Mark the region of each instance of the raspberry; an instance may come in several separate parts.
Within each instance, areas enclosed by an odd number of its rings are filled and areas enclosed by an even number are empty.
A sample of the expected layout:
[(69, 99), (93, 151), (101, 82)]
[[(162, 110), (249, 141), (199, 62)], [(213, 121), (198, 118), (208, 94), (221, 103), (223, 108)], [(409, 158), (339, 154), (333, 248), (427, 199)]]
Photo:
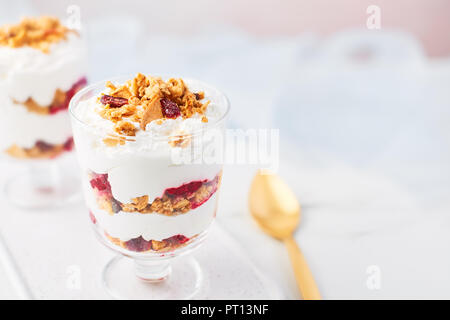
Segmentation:
[(163, 115), (167, 118), (177, 118), (181, 113), (180, 109), (175, 102), (172, 101), (166, 98), (162, 98), (161, 100), (160, 98), (161, 107)]
[(147, 241), (141, 236), (137, 237), (139, 238), (135, 238), (125, 242), (125, 245), (128, 250), (138, 252), (146, 251), (151, 250), (151, 241)]
[(103, 95), (100, 100), (100, 101), (102, 104), (107, 105), (107, 104), (112, 108), (117, 108), (122, 106), (128, 104), (128, 99), (125, 98), (115, 97), (107, 95)]

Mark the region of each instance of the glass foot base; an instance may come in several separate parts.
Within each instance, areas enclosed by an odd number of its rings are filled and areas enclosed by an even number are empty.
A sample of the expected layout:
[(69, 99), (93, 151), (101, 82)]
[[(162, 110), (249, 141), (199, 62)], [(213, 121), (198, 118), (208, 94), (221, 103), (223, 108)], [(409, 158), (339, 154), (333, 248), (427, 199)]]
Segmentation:
[(8, 200), (15, 205), (28, 209), (41, 209), (57, 207), (69, 204), (78, 201), (81, 197), (79, 180), (75, 177), (69, 176), (65, 176), (63, 180), (59, 176), (57, 178), (47, 171), (41, 172), (37, 171), (25, 172), (12, 177), (5, 185), (5, 193)]
[(146, 300), (161, 299), (192, 299), (200, 292), (205, 284), (200, 266), (194, 258), (190, 257), (183, 257), (170, 259), (170, 265), (168, 261), (155, 263), (149, 272), (142, 263), (123, 256), (117, 256), (110, 261), (106, 266), (103, 272), (102, 277), (103, 284), (106, 290), (113, 298), (120, 299)]

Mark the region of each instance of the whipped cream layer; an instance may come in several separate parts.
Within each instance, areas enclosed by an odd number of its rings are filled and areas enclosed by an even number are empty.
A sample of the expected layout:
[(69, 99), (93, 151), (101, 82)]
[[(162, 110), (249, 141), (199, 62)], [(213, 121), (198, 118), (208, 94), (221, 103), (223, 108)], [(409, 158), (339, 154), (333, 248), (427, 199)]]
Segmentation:
[(18, 102), (25, 102), (28, 98), (32, 98), (36, 103), (42, 106), (46, 106), (50, 105), (54, 97), (55, 91), (58, 89), (65, 91), (69, 90), (74, 83), (85, 76), (87, 68), (86, 48), (81, 38), (77, 35), (73, 34), (69, 34), (67, 39), (54, 44), (50, 48), (50, 52), (46, 54), (39, 50), (28, 47), (13, 48), (0, 46), (0, 91), (2, 95)]
[(0, 150), (4, 150), (15, 144), (24, 148), (30, 148), (34, 146), (36, 141), (40, 140), (50, 144), (63, 144), (68, 138), (72, 136), (72, 132), (69, 118), (67, 112), (59, 112), (53, 115), (42, 115), (30, 112), (22, 105), (18, 105), (4, 98), (0, 90), (0, 101), (3, 101), (0, 107), (2, 111), (2, 119), (0, 119)]
[(213, 220), (216, 211), (217, 203), (217, 192), (211, 198), (199, 207), (181, 215), (173, 216), (167, 216), (155, 213), (147, 214), (124, 212), (120, 212), (112, 215), (98, 208), (95, 202), (90, 202), (89, 206), (95, 217), (98, 225), (112, 237), (125, 241), (141, 236), (146, 240), (156, 240), (160, 241), (176, 235), (183, 235), (190, 238), (201, 233), (207, 229)]
[[(205, 101), (211, 100), (206, 112), (209, 122), (202, 122), (200, 114), (187, 119), (180, 118), (164, 120), (162, 124), (158, 124), (156, 120), (149, 123), (145, 131), (138, 131), (135, 137), (129, 137), (131, 141), (126, 141), (124, 145), (108, 146), (102, 141), (108, 134), (117, 135), (113, 129), (113, 123), (101, 117), (98, 112), (103, 107), (98, 100), (98, 97), (92, 97), (79, 103), (73, 111), (77, 119), (84, 123), (74, 120), (74, 134), (78, 157), (82, 168), (98, 173), (108, 173), (108, 178), (114, 198), (124, 203), (131, 203), (133, 198), (146, 195), (152, 200), (162, 195), (165, 189), (176, 187), (192, 181), (205, 180), (212, 180), (221, 170), (222, 164), (174, 164), (174, 158), (180, 158), (185, 153), (192, 153), (191, 148), (172, 147), (168, 142), (167, 137), (182, 133), (189, 134), (213, 126), (215, 122), (223, 116), (226, 111), (227, 102), (225, 97), (215, 89), (195, 81), (189, 80), (184, 80), (191, 91), (205, 91)], [(206, 148), (211, 141), (197, 140), (195, 146), (203, 150), (204, 157)]]

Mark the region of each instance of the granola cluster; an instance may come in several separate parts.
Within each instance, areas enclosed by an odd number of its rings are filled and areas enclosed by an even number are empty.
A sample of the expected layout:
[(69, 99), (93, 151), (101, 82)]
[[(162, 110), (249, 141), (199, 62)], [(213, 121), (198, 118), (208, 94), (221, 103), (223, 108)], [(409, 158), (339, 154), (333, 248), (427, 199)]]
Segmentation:
[(61, 23), (57, 18), (43, 16), (45, 17), (31, 18), (23, 18), (20, 23), (13, 25), (7, 25), (0, 28), (0, 46), (8, 46), (12, 48), (16, 48), (28, 46), (41, 51), (45, 53), (49, 53), (50, 47), (53, 44), (67, 39), (68, 34), (72, 32), (76, 34), (76, 31), (69, 29), (63, 25)]
[(22, 103), (13, 99), (14, 104), (20, 104), (27, 108), (28, 111), (34, 113), (42, 115), (51, 115), (63, 110), (67, 110), (69, 103), (73, 96), (87, 84), (87, 78), (82, 78), (75, 83), (68, 91), (63, 91), (59, 89), (56, 89), (53, 99), (50, 105), (44, 106), (38, 104), (33, 98), (29, 97), (26, 101)]
[(198, 236), (188, 238), (182, 235), (176, 235), (166, 239), (160, 241), (156, 240), (145, 240), (142, 236), (127, 241), (123, 241), (118, 238), (111, 237), (106, 231), (105, 236), (114, 244), (128, 250), (136, 252), (168, 252), (182, 247), (186, 245), (193, 239)]
[(43, 141), (37, 141), (32, 148), (24, 148), (17, 145), (13, 145), (7, 149), (6, 148), (6, 153), (13, 157), (21, 159), (51, 159), (56, 157), (60, 155), (64, 152), (70, 152), (73, 148), (73, 138), (69, 138), (67, 141), (62, 144), (50, 144)]
[(144, 214), (157, 213), (169, 216), (172, 216), (186, 213), (191, 210), (196, 208), (208, 200), (217, 190), (220, 184), (221, 175), (220, 173), (213, 179), (209, 181), (197, 181), (186, 184), (176, 188), (167, 189), (162, 196), (157, 198), (150, 202), (148, 195), (137, 197), (132, 199), (131, 203), (122, 203), (114, 198), (112, 194), (110, 185), (106, 174), (99, 174), (91, 173), (90, 183), (95, 192), (97, 203), (100, 209), (104, 210), (111, 214), (117, 213), (121, 211), (128, 212), (134, 212)]
[[(159, 124), (162, 124), (164, 119), (174, 119), (180, 116), (184, 118), (190, 118), (196, 113), (203, 115), (202, 121), (207, 122), (208, 120), (204, 114), (210, 101), (202, 102), (205, 96), (203, 92), (194, 93), (189, 90), (182, 79), (176, 79), (172, 78), (167, 81), (163, 80), (159, 77), (146, 76), (139, 73), (134, 79), (127, 81), (123, 86), (116, 86), (110, 82), (106, 83), (110, 93), (102, 95), (98, 100), (104, 107), (98, 112), (102, 117), (113, 122), (115, 131), (119, 134), (126, 136), (135, 136), (137, 131), (142, 130), (146, 130), (146, 125), (152, 121), (157, 120)], [(117, 144), (117, 141), (112, 141), (111, 145)]]

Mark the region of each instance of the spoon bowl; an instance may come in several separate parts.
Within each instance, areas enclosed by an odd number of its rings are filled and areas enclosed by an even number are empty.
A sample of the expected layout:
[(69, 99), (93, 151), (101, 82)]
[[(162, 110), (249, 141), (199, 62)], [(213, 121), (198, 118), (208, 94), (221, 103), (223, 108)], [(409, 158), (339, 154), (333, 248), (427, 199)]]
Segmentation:
[(254, 219), (264, 231), (273, 237), (283, 239), (292, 234), (297, 227), (300, 221), (300, 214), (301, 210), (298, 202), (290, 188), (276, 175), (262, 174), (257, 174), (254, 179), (250, 188), (249, 201), (250, 211)]
[(304, 299), (309, 300), (316, 300), (321, 299), (319, 291), (306, 261), (295, 241), (292, 235), (300, 222), (300, 205), (291, 189), (287, 186), (281, 178), (276, 175), (258, 172), (252, 182), (249, 194), (249, 209), (254, 219), (264, 232), (275, 238), (283, 241), (287, 247), (294, 271), (297, 283)]

